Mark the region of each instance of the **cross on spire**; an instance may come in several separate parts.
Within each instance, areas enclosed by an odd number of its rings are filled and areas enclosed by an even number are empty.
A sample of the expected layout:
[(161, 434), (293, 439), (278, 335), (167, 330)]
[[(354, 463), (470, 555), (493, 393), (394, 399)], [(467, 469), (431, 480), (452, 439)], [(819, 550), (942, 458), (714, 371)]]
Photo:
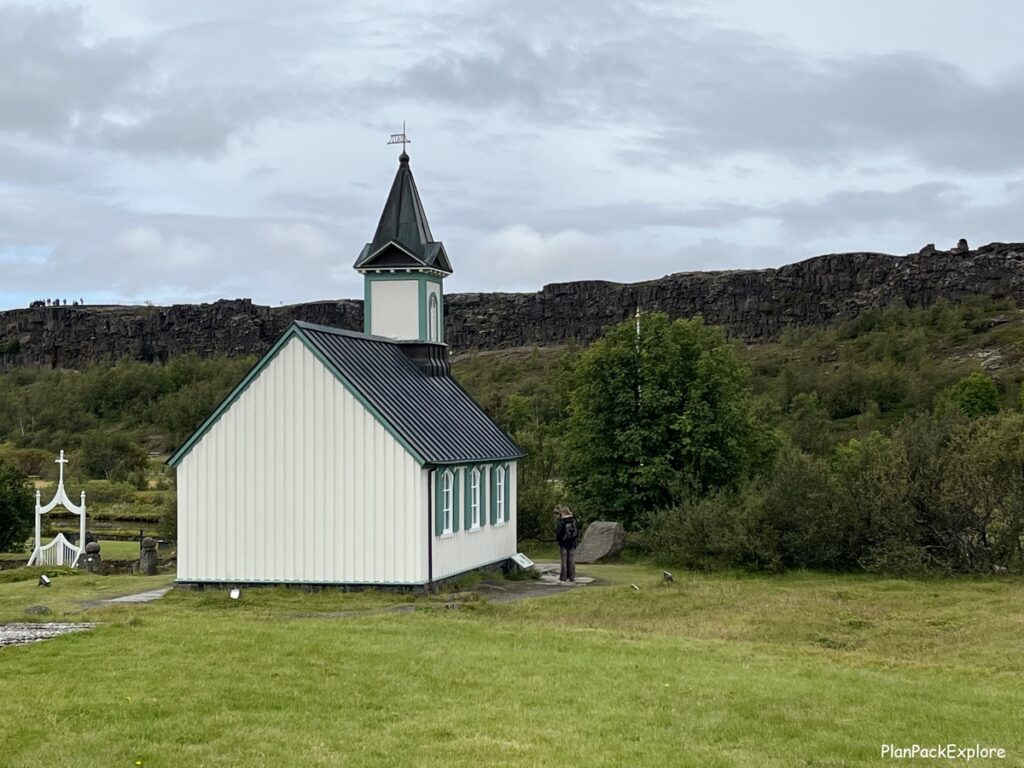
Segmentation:
[(407, 138), (405, 125), (405, 121), (403, 121), (403, 129), (401, 133), (397, 133), (391, 134), (387, 144), (389, 145), (402, 144), (402, 153), (405, 154), (406, 143), (411, 143), (411, 140)]

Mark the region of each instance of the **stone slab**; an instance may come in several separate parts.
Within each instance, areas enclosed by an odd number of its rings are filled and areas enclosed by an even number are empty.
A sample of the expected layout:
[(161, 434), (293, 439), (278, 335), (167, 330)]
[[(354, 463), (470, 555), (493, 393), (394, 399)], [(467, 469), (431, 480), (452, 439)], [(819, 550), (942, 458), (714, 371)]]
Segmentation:
[(151, 602), (162, 597), (171, 591), (172, 587), (162, 588), (125, 596), (97, 601), (101, 604), (135, 604)]
[(54, 622), (52, 623), (15, 623), (0, 625), (0, 647), (11, 645), (17, 645), (31, 643), (53, 638), (65, 634), (90, 630), (96, 625), (92, 623), (68, 623)]

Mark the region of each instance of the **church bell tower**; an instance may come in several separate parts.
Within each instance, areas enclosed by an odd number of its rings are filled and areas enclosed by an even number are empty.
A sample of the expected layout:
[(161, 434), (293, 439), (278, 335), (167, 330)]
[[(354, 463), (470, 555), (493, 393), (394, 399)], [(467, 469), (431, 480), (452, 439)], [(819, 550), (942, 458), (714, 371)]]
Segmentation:
[(444, 342), (443, 313), (443, 279), (453, 272), (442, 243), (433, 239), (409, 164), (409, 155), (402, 149), (397, 172), (372, 241), (364, 246), (353, 267), (364, 276), (364, 332), (403, 341)]

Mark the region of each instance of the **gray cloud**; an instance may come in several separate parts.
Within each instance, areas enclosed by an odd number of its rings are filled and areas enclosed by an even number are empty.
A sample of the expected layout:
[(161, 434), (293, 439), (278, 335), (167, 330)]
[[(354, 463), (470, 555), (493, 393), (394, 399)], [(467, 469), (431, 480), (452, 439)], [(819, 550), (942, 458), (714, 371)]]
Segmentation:
[(30, 148), (30, 143), (14, 140), (7, 142), (0, 139), (0, 185), (8, 184), (33, 186), (58, 184), (81, 178), (87, 171), (89, 163), (81, 158), (51, 147)]
[[(307, 67), (295, 66), (294, 53), (302, 44), (295, 29), (260, 27), (244, 19), (174, 28), (164, 33), (130, 38), (112, 37), (95, 41), (87, 34), (82, 9), (0, 6), (0, 71), (5, 73), (0, 91), (0, 132), (84, 147), (93, 147), (139, 155), (183, 155), (209, 158), (223, 152), (232, 139), (245, 137), (262, 121), (287, 117), (307, 119), (336, 101), (336, 86), (317, 78)], [(282, 65), (287, 51), (294, 56), (290, 66)]]
[(257, 296), (263, 301), (277, 303), (355, 294), (360, 283), (350, 268), (356, 253), (348, 244), (353, 237), (333, 225), (290, 218), (143, 214), (110, 205), (56, 196), (39, 197), (27, 194), (0, 196), (0, 242), (6, 243), (1, 293), (24, 295), (56, 291), (60, 296), (117, 297), (132, 301), (210, 300), (223, 296)]
[(780, 222), (793, 236), (812, 239), (828, 234), (844, 234), (856, 228), (880, 228), (893, 225), (910, 226), (925, 229), (937, 226), (959, 210), (969, 210), (973, 207), (969, 196), (958, 186), (945, 182), (928, 182), (893, 191), (867, 190), (843, 190), (830, 193), (819, 199), (790, 201), (773, 206), (766, 213)]
[[(865, 155), (881, 152), (901, 153), (928, 167), (970, 173), (992, 173), (1024, 165), (1024, 70), (1019, 69), (994, 82), (980, 82), (961, 67), (936, 58), (899, 53), (841, 58), (813, 58), (751, 34), (717, 28), (696, 16), (681, 18), (664, 9), (637, 4), (591, 5), (578, 15), (565, 4), (539, 5), (530, 13), (519, 13), (520, 5), (499, 3), (467, 14), (461, 22), (476, 45), (448, 47), (411, 63), (393, 82), (372, 81), (370, 88), (466, 110), (506, 109), (518, 119), (542, 124), (602, 127), (633, 126), (645, 139), (619, 152), (625, 161), (655, 164), (702, 163), (741, 153), (759, 153), (799, 164), (845, 165)], [(498, 23), (496, 19), (515, 14), (516, 23)]]
[(379, 215), (384, 199), (376, 200), (372, 194), (364, 190), (358, 192), (318, 191), (304, 191), (276, 192), (266, 197), (267, 208), (299, 216), (338, 221), (350, 221), (367, 227), (371, 226), (374, 215)]
[(0, 86), (0, 130), (21, 134), (59, 138), (76, 134), (82, 124), (101, 119), (106, 110), (127, 94), (138, 80), (146, 75), (152, 51), (137, 41), (117, 39), (91, 44), (84, 40), (83, 11), (71, 9), (37, 9), (9, 5), (0, 7), (0, 70), (3, 74), (3, 82)]

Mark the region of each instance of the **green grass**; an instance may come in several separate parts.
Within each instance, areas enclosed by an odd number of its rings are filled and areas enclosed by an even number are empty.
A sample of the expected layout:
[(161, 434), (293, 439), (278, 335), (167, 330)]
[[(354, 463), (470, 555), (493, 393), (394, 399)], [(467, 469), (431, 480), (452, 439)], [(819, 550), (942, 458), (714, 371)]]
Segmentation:
[[(86, 604), (95, 601), (145, 591), (170, 584), (173, 580), (173, 575), (161, 575), (153, 577), (134, 576), (98, 576), (65, 568), (43, 567), (33, 567), (0, 572), (0, 622), (23, 621), (39, 621), (88, 620)], [(25, 608), (34, 605), (42, 605), (50, 608), (51, 614), (42, 617), (25, 613)], [(50, 574), (52, 585), (47, 588), (38, 586), (38, 576), (43, 573)]]
[[(658, 569), (642, 564), (580, 567), (606, 584), (537, 600), (497, 605), (471, 600), (460, 611), (447, 608), (448, 597), (420, 598), (390, 594), (248, 590), (234, 603), (222, 591), (174, 592), (158, 604), (90, 609), (72, 616), (101, 622), (97, 631), (0, 651), (0, 683), (6, 699), (0, 749), (4, 765), (248, 766), (330, 765), (845, 766), (878, 765), (881, 743), (981, 743), (1008, 749), (1010, 766), (1024, 760), (1024, 738), (1018, 717), (1024, 705), (1024, 584), (1014, 580), (913, 581), (797, 574), (781, 577), (676, 574), (676, 584), (664, 586)], [(43, 591), (31, 581), (0, 583), (0, 621), (19, 617), (28, 601), (52, 604), (55, 619), (98, 595), (149, 589), (161, 579), (67, 575)], [(375, 610), (413, 601), (417, 611), (332, 618), (337, 612)], [(56, 737), (74, 750), (54, 749)]]
[[(122, 560), (139, 559), (139, 544), (137, 540), (127, 541), (111, 540), (98, 539), (101, 546), (100, 558), (114, 560)], [(22, 560), (27, 561), (29, 557), (29, 552), (14, 552), (0, 553), (0, 560)], [(48, 539), (44, 539), (44, 543), (48, 543)]]
[(138, 559), (140, 554), (140, 547), (137, 540), (131, 541), (124, 541), (104, 540), (100, 539), (100, 544), (101, 548), (100, 555), (102, 559), (117, 560), (125, 560)]

